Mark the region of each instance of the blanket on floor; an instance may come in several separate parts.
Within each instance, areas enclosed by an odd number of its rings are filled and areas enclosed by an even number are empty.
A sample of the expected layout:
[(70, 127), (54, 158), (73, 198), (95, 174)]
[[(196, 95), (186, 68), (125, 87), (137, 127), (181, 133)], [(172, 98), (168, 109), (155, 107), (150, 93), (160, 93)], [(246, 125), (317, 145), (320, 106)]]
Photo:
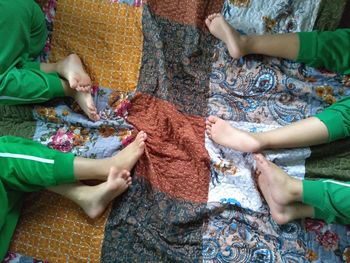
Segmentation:
[[(205, 28), (204, 18), (211, 13), (221, 12), (229, 22), (243, 33), (276, 33), (312, 30), (316, 22), (318, 28), (326, 28), (326, 12), (319, 14), (321, 1), (294, 1), (222, 0), (208, 1), (198, 0), (154, 1), (61, 0), (56, 2), (51, 0), (45, 8), (49, 27), (52, 32), (41, 59), (55, 61), (74, 51), (81, 57), (94, 83), (94, 99), (101, 117), (99, 122), (90, 122), (73, 101), (60, 99), (39, 105), (0, 108), (0, 135), (10, 134), (30, 138), (57, 150), (91, 158), (102, 158), (115, 154), (128, 144), (137, 131), (144, 130), (148, 135), (146, 150), (133, 171), (133, 183), (129, 190), (115, 200), (103, 217), (96, 221), (89, 220), (75, 204), (47, 191), (28, 195), (10, 250), (18, 253), (53, 262), (335, 262), (350, 261), (348, 227), (310, 219), (295, 221), (285, 225), (277, 225), (270, 215), (267, 205), (257, 189), (253, 174), (254, 164), (251, 154), (243, 154), (215, 144), (205, 134), (205, 117), (215, 115), (227, 120), (234, 126), (253, 132), (276, 128), (312, 115), (349, 94), (349, 77), (311, 68), (291, 61), (259, 56), (248, 56), (240, 60), (232, 59), (223, 43), (213, 37)], [(347, 159), (349, 139), (327, 145), (287, 150), (266, 151), (265, 155), (293, 176), (300, 178), (313, 178), (332, 177), (347, 181), (350, 175)], [(9, 253), (8, 261), (15, 262), (21, 256)]]

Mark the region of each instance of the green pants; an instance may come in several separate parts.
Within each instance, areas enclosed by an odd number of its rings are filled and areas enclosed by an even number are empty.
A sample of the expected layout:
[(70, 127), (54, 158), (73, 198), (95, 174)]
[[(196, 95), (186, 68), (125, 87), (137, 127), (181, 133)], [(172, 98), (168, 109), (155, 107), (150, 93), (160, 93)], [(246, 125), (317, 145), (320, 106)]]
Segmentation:
[(313, 206), (315, 212), (314, 217), (318, 219), (322, 219), (329, 223), (333, 223), (335, 222), (343, 224), (350, 224), (350, 182), (341, 182), (333, 180), (328, 179), (326, 180), (304, 180), (303, 183), (303, 203)]
[(47, 36), (47, 32), (45, 20), (43, 13), (38, 5), (32, 0), (0, 0), (0, 34), (1, 38), (0, 43), (0, 104), (16, 104), (37, 103), (45, 101), (55, 97), (64, 96), (64, 92), (63, 87), (58, 75), (55, 73), (45, 73), (40, 70), (40, 64), (34, 60), (43, 48), (45, 44)]
[[(300, 44), (297, 61), (301, 62), (313, 67), (325, 68), (332, 71), (345, 74), (350, 74), (350, 29), (339, 29), (335, 31), (323, 32), (316, 31), (310, 32), (302, 32), (298, 33)], [(344, 138), (350, 136), (350, 98), (346, 98), (339, 101), (327, 108), (321, 113), (315, 116), (321, 120), (327, 127), (329, 134), (329, 142)]]
[(23, 193), (37, 191), (52, 186), (60, 184), (71, 183), (75, 181), (73, 164), (74, 158), (73, 154), (65, 154), (55, 150), (50, 149), (42, 145), (32, 141), (16, 137), (7, 136), (5, 137), (0, 137), (0, 226), (0, 262), (4, 259), (7, 251), (19, 217), (22, 201)]
[[(298, 33), (300, 45), (297, 61), (301, 62), (313, 67), (325, 68), (338, 73), (350, 74), (350, 29), (340, 29), (333, 32), (318, 32), (320, 31)], [(318, 219), (322, 219), (328, 222), (335, 222), (345, 224), (350, 224), (350, 182), (342, 182), (331, 180), (303, 180), (303, 203), (313, 206), (315, 212), (314, 217)], [(330, 142), (350, 136), (350, 98), (344, 98), (327, 108), (321, 113), (316, 115), (327, 127), (329, 135), (328, 141)]]

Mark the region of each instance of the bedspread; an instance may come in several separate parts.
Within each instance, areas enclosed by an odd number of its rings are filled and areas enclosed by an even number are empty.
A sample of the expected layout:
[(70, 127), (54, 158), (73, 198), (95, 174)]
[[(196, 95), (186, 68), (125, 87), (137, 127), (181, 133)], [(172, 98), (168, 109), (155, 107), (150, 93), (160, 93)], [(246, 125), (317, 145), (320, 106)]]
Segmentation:
[[(205, 118), (212, 114), (229, 121), (234, 126), (252, 132), (271, 130), (312, 115), (349, 94), (349, 77), (307, 67), (292, 61), (255, 55), (247, 56), (240, 60), (232, 59), (223, 43), (212, 36), (205, 27), (204, 20), (211, 13), (222, 12), (227, 21), (244, 33), (280, 33), (312, 30), (321, 4), (319, 0), (305, 1), (212, 0), (139, 1), (75, 0), (51, 0), (45, 8), (51, 34), (41, 59), (55, 61), (73, 51), (80, 56), (94, 83), (93, 95), (101, 120), (93, 123), (84, 116), (74, 101), (58, 99), (45, 104), (23, 107), (1, 107), (0, 112), (0, 135), (9, 134), (27, 137), (58, 150), (90, 158), (101, 158), (114, 155), (130, 142), (137, 131), (144, 130), (148, 135), (145, 152), (133, 171), (133, 183), (127, 191), (115, 200), (100, 220), (90, 221), (74, 203), (47, 191), (28, 195), (10, 250), (14, 252), (52, 262), (341, 262), (350, 262), (349, 229), (345, 226), (310, 219), (299, 220), (283, 225), (276, 224), (270, 215), (269, 210), (256, 185), (253, 174), (255, 164), (251, 154), (238, 152), (215, 144), (205, 135)], [(327, 145), (285, 150), (264, 151), (265, 156), (280, 166), (291, 175), (299, 179), (331, 177), (347, 181), (350, 177), (348, 161), (349, 139)], [(8, 261), (17, 262), (19, 255), (10, 254)]]

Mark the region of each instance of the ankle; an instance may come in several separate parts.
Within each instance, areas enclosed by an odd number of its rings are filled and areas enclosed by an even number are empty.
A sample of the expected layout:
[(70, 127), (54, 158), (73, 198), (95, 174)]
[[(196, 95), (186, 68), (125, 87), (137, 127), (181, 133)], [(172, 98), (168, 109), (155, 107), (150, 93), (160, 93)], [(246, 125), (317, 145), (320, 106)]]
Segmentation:
[(302, 181), (300, 180), (289, 176), (288, 180), (286, 184), (287, 188), (287, 192), (289, 193), (290, 199), (290, 203), (295, 202), (301, 202), (302, 200), (303, 190)]
[(239, 39), (239, 43), (241, 48), (242, 57), (243, 56), (251, 54), (251, 37), (247, 35), (240, 35)]
[(265, 141), (263, 136), (260, 136), (263, 134), (259, 133), (251, 133), (252, 137), (254, 138), (256, 143), (255, 148), (256, 148), (255, 152), (257, 152), (257, 153), (262, 151), (266, 149), (266, 141)]
[(288, 206), (287, 206), (283, 208), (283, 209), (275, 211), (271, 211), (271, 215), (275, 222), (280, 225), (283, 225), (293, 220), (293, 218), (289, 211)]
[(76, 91), (70, 87), (68, 82), (66, 80), (62, 79), (60, 79), (63, 87), (65, 96), (70, 97), (74, 99), (76, 94)]

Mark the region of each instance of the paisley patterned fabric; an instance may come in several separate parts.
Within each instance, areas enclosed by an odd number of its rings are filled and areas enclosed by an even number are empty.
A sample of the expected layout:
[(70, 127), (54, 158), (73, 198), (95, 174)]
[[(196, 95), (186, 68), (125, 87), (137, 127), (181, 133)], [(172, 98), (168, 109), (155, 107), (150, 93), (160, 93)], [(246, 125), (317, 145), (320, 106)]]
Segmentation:
[[(67, 51), (78, 50), (95, 82), (94, 99), (102, 119), (94, 123), (88, 120), (72, 100), (57, 100), (33, 107), (36, 128), (33, 139), (52, 148), (91, 158), (101, 158), (113, 155), (130, 142), (130, 136), (140, 130), (147, 131), (146, 150), (133, 171), (133, 182), (129, 190), (115, 200), (103, 217), (95, 222), (88, 221), (79, 208), (70, 202), (45, 191), (29, 197), (11, 247), (13, 251), (54, 262), (320, 262), (350, 262), (349, 227), (308, 219), (294, 221), (284, 225), (276, 224), (269, 213), (269, 209), (257, 188), (254, 176), (255, 164), (251, 154), (245, 154), (217, 145), (205, 135), (205, 117), (215, 115), (228, 121), (233, 126), (252, 132), (266, 131), (286, 125), (317, 113), (329, 105), (349, 94), (349, 77), (310, 68), (295, 62), (260, 56), (247, 56), (238, 60), (232, 59), (223, 43), (212, 36), (205, 27), (203, 21), (208, 14), (221, 11), (229, 22), (238, 26), (243, 33), (281, 33), (312, 29), (320, 6), (320, 0), (304, 1), (220, 1), (185, 0), (171, 1), (95, 1), (61, 0), (57, 10), (51, 9), (53, 26), (53, 45), (51, 50), (50, 40), (41, 60), (57, 58)], [(333, 176), (344, 181), (349, 179), (349, 167), (347, 160), (349, 139), (325, 146), (267, 151), (263, 154), (297, 179)], [(64, 10), (71, 12), (81, 6), (79, 18), (84, 17), (84, 9), (94, 12), (101, 7), (96, 23), (106, 25), (109, 33), (115, 30), (122, 39), (105, 38), (106, 44), (114, 43), (113, 49), (105, 49), (87, 50), (87, 43), (70, 41), (80, 24), (67, 33), (63, 23), (73, 24), (71, 15), (60, 13)], [(46, 199), (58, 203), (57, 207), (47, 204)], [(17, 254), (10, 253), (8, 258), (16, 260)], [(99, 27), (97, 39), (104, 31)], [(70, 231), (62, 231), (68, 224)], [(89, 35), (93, 28), (86, 28)]]

